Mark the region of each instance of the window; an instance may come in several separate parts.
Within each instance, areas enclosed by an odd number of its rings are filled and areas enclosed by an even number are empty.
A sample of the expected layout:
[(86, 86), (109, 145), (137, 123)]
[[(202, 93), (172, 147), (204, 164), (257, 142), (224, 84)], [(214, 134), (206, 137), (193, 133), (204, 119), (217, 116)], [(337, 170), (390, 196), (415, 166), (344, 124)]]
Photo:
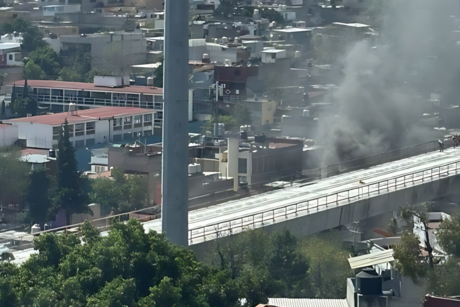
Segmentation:
[(14, 55), (10, 54), (9, 53), (8, 58), (11, 62), (13, 60), (13, 56)]
[(138, 116), (134, 116), (134, 124), (137, 124), (142, 123), (142, 115), (136, 115)]
[(126, 117), (124, 117), (124, 125), (126, 126), (130, 126), (132, 122), (132, 117), (130, 116)]
[(145, 114), (144, 117), (144, 122), (152, 122), (152, 114)]
[(240, 185), (245, 184), (247, 184), (247, 176), (239, 176), (239, 183)]
[(238, 173), (247, 173), (247, 159), (245, 159), (239, 158), (238, 161)]
[(84, 130), (85, 124), (83, 123), (81, 124), (76, 124), (75, 127), (75, 136), (83, 136), (84, 134)]
[(154, 102), (163, 102), (163, 96), (159, 95), (155, 95), (154, 98)]
[(62, 130), (61, 126), (57, 126), (59, 127), (53, 127), (53, 140), (59, 140), (59, 137)]
[(271, 59), (276, 59), (276, 53), (272, 53), (271, 55)]
[(86, 133), (87, 135), (91, 134), (95, 134), (95, 122), (89, 122), (87, 123), (86, 124)]

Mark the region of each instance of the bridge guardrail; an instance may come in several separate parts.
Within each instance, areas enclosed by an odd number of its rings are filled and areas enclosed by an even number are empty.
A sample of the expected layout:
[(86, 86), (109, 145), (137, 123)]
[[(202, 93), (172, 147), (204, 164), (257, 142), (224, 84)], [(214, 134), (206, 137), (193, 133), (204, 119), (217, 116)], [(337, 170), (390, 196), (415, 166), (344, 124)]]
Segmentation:
[(441, 178), (441, 176), (448, 176), (450, 171), (457, 174), (460, 168), (460, 160), (450, 163), (395, 177), (368, 184), (363, 184), (355, 188), (346, 189), (324, 196), (293, 204), (291, 204), (238, 218), (232, 219), (206, 226), (194, 228), (189, 230), (189, 245), (196, 241), (201, 241), (211, 240), (222, 236), (226, 236), (243, 231), (247, 229), (254, 229), (268, 224), (273, 223), (282, 218), (286, 219), (291, 215), (296, 216), (300, 213), (318, 212), (321, 207), (326, 208), (331, 205), (338, 207), (340, 203), (350, 203), (351, 200), (360, 199), (377, 195), (382, 191), (396, 190), (403, 185), (405, 187), (409, 184), (414, 185), (420, 181), (429, 180), (433, 181), (434, 178)]
[[(301, 173), (306, 177), (314, 179), (321, 179), (353, 171), (365, 167), (369, 167), (402, 159), (438, 150), (439, 148), (437, 141), (430, 141), (425, 143), (402, 148), (387, 152), (377, 154), (344, 162), (310, 170), (305, 170)], [(454, 146), (451, 140), (445, 142), (445, 149)]]

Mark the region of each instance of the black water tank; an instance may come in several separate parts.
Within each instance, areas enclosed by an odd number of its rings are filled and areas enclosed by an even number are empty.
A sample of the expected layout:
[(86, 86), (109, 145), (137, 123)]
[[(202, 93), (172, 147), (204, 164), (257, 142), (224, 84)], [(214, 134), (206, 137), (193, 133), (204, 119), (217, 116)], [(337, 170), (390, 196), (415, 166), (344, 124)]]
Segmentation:
[(243, 131), (239, 134), (241, 135), (241, 139), (243, 140), (247, 140), (248, 136), (248, 133), (245, 131)]
[(257, 135), (255, 137), (255, 142), (258, 143), (264, 143), (266, 142), (266, 138), (265, 134), (261, 133), (263, 134)]
[(360, 273), (356, 275), (357, 291), (358, 294), (367, 295), (382, 295), (382, 277), (372, 268), (364, 268)]

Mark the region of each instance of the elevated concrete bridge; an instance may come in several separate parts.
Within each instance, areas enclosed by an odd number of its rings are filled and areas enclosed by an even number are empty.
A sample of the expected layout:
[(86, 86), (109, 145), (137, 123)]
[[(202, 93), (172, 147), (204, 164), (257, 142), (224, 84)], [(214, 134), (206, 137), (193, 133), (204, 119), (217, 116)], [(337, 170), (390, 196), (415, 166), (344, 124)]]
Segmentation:
[[(191, 248), (198, 251), (216, 239), (238, 233), (244, 230), (264, 227), (270, 231), (286, 228), (300, 234), (312, 234), (398, 209), (405, 204), (412, 204), (460, 193), (460, 149), (451, 148), (441, 153), (436, 151), (367, 168), (304, 184), (295, 183), (290, 187), (193, 211), (189, 211), (189, 244)], [(161, 220), (154, 220), (144, 223), (146, 231), (153, 230), (161, 232)]]

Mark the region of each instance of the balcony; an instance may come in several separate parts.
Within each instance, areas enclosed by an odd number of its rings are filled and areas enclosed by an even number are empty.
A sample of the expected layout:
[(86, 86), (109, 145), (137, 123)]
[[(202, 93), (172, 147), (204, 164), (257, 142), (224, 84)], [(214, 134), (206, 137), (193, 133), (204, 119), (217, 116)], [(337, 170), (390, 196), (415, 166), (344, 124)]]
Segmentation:
[[(143, 108), (154, 109), (154, 105), (153, 102), (141, 101), (137, 99), (127, 99), (123, 100), (115, 99), (102, 99), (94, 98), (78, 97), (58, 96), (50, 95), (46, 95), (30, 94), (30, 97), (34, 99), (40, 103), (56, 103), (65, 104), (74, 103), (78, 105), (108, 106), (128, 106), (139, 107)], [(155, 109), (159, 109), (156, 106)]]

